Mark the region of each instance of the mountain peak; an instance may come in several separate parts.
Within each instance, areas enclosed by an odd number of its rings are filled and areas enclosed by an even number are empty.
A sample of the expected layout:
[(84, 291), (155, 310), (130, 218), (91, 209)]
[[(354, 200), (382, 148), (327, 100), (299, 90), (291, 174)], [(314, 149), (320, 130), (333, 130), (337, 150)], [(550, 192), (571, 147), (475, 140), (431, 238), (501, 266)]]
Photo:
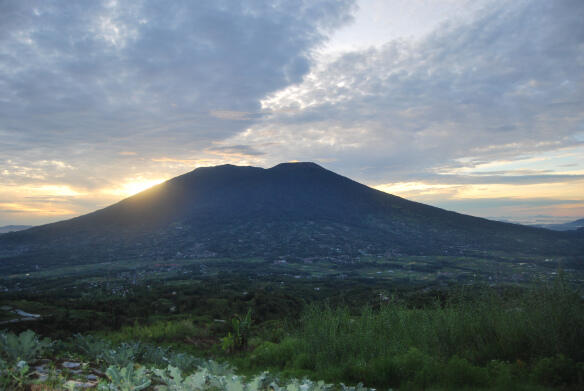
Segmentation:
[(373, 254), (393, 253), (443, 255), (473, 253), (477, 251), (520, 251), (524, 253), (582, 254), (584, 244), (579, 234), (564, 233), (497, 222), (463, 215), (407, 200), (378, 191), (328, 170), (313, 162), (280, 163), (268, 169), (258, 167), (229, 165), (202, 167), (98, 211), (73, 219), (0, 236), (0, 271), (7, 259), (19, 265), (23, 259), (55, 261), (63, 259), (71, 263), (88, 257), (93, 261), (117, 258), (172, 258), (180, 254), (193, 258), (217, 256), (228, 257), (272, 257), (288, 255), (300, 257), (339, 255), (356, 256), (363, 251)]
[(271, 170), (281, 170), (285, 169), (286, 170), (309, 169), (316, 169), (325, 170), (323, 167), (313, 162), (285, 162), (272, 167)]

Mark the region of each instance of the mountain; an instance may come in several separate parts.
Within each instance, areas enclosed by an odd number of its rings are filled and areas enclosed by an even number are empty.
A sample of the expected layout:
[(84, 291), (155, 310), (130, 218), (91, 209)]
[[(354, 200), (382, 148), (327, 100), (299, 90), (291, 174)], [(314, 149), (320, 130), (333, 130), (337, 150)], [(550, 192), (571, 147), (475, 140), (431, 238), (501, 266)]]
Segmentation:
[(541, 224), (535, 225), (535, 226), (552, 230), (560, 231), (564, 231), (577, 230), (584, 227), (584, 218), (583, 218), (571, 222), (559, 224)]
[(29, 225), (7, 225), (5, 226), (0, 226), (0, 234), (5, 233), (19, 231), (27, 229), (33, 227)]
[(360, 254), (443, 254), (452, 255), (491, 251), (500, 251), (530, 254), (584, 254), (583, 234), (558, 232), (483, 219), (444, 210), (408, 200), (373, 189), (311, 163), (283, 163), (269, 169), (228, 165), (200, 168), (172, 179), (103, 209), (73, 219), (0, 235), (0, 261), (1, 265), (52, 264), (76, 264), (119, 259), (169, 259), (187, 257), (243, 257), (256, 256), (269, 257), (286, 256), (290, 257), (327, 256), (348, 257)]

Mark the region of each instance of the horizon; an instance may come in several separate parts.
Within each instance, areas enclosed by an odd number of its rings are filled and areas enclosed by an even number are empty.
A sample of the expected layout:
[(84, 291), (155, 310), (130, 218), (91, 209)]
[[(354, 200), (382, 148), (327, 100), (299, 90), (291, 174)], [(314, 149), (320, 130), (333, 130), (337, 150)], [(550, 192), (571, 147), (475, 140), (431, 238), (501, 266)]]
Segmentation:
[(0, 109), (0, 226), (45, 224), (89, 213), (198, 167), (228, 164), (270, 167), (282, 161), (310, 161), (370, 187), (414, 201), (478, 217), (524, 224), (566, 223), (584, 217), (584, 59), (580, 52), (584, 44), (584, 3), (576, 1), (555, 2), (484, 0), (425, 1), (321, 0), (311, 3), (231, 5), (178, 2), (164, 9), (149, 0), (138, 3), (114, 0), (54, 6), (45, 2), (8, 1), (0, 5), (0, 84), (5, 92)]
[[(352, 180), (352, 178), (343, 175), (330, 170), (326, 167), (317, 163), (309, 161), (289, 161), (287, 162), (281, 162), (269, 167), (263, 167), (247, 165), (239, 165), (228, 163), (212, 166), (201, 166), (178, 175), (179, 176), (185, 175), (195, 171), (200, 168), (214, 168), (226, 166), (239, 167), (248, 167), (259, 168), (264, 170), (268, 170), (284, 164), (314, 164), (321, 168)], [(558, 224), (572, 222), (579, 219), (571, 219), (558, 222), (557, 220), (550, 222), (546, 217), (548, 216), (534, 216), (540, 218), (541, 220), (523, 222), (508, 220), (504, 218), (499, 218), (483, 217), (491, 220), (516, 224), (527, 225)], [(135, 187), (135, 192), (115, 201), (112, 204), (104, 206), (106, 207), (138, 194), (158, 185), (160, 185), (174, 178), (168, 178), (154, 184), (140, 187), (138, 186)], [(0, 228), (13, 227), (31, 227), (43, 225), (78, 217), (83, 215), (77, 215), (69, 218), (41, 223), (42, 224), (31, 224), (27, 225), (11, 224), (0, 225)], [(388, 194), (393, 194), (387, 192), (382, 189), (366, 185), (371, 188), (381, 191)], [(102, 208), (87, 212), (90, 213), (102, 209)], [(478, 218), (483, 216), (474, 216)], [(447, 210), (449, 209), (441, 208)]]

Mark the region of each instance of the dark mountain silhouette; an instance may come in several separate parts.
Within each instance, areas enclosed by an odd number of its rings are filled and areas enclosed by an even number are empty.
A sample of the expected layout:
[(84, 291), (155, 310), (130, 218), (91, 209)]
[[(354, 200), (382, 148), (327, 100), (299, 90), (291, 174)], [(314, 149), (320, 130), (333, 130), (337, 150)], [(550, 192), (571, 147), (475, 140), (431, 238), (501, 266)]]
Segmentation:
[(101, 210), (69, 220), (0, 235), (0, 262), (5, 265), (30, 262), (37, 264), (73, 264), (131, 258), (160, 259), (219, 256), (239, 257), (258, 256), (291, 256), (300, 257), (322, 255), (349, 256), (366, 253), (446, 254), (450, 255), (491, 250), (530, 254), (584, 254), (582, 234), (564, 233), (477, 218), (414, 202), (370, 188), (311, 163), (284, 163), (268, 169), (227, 165), (198, 169), (170, 180)]
[(556, 224), (541, 224), (533, 225), (538, 227), (545, 228), (558, 231), (564, 231), (577, 230), (583, 228), (584, 228), (584, 218), (566, 223)]
[(1, 226), (0, 229), (0, 234), (5, 233), (19, 231), (31, 228), (33, 226), (29, 225), (7, 225), (5, 226)]

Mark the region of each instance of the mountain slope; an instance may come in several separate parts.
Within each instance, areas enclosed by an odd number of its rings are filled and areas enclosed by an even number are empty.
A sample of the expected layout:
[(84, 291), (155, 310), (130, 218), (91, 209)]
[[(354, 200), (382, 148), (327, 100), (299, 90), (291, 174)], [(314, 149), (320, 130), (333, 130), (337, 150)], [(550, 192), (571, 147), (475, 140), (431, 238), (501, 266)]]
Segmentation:
[(275, 256), (352, 255), (363, 253), (454, 254), (478, 251), (493, 250), (540, 254), (583, 254), (582, 235), (557, 232), (476, 218), (414, 202), (373, 189), (327, 170), (313, 163), (284, 163), (268, 169), (227, 165), (196, 169), (106, 208), (77, 218), (0, 236), (0, 259), (4, 263), (28, 261), (48, 264), (81, 263), (124, 258), (163, 258), (221, 256), (239, 257), (254, 256)]
[(559, 231), (564, 231), (577, 230), (581, 228), (584, 228), (584, 218), (566, 223), (560, 224), (541, 224), (535, 225), (538, 227)]
[(4, 233), (13, 232), (19, 231), (31, 228), (33, 226), (29, 225), (8, 225), (4, 226), (1, 226), (0, 229), (0, 234)]

